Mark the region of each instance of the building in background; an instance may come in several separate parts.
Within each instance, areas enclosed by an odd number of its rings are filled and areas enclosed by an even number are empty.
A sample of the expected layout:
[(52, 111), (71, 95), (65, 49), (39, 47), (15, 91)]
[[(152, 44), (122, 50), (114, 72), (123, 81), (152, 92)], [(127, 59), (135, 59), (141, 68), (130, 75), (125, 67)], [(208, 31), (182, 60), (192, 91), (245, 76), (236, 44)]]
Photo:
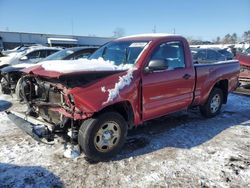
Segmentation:
[(103, 37), (85, 36), (65, 35), (50, 34), (34, 33), (15, 32), (1, 31), (0, 32), (0, 50), (3, 49), (7, 50), (8, 49), (12, 49), (18, 46), (26, 44), (41, 44), (47, 46), (60, 46), (65, 47), (84, 46), (99, 46), (111, 40), (113, 40), (113, 38)]

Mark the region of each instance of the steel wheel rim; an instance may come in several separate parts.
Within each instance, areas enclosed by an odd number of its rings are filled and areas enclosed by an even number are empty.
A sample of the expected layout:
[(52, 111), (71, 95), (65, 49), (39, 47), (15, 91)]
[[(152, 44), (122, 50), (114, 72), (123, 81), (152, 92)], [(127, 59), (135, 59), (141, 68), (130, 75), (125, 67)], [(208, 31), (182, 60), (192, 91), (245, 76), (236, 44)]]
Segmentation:
[(210, 108), (212, 113), (216, 113), (218, 110), (220, 106), (221, 100), (220, 96), (221, 95), (218, 94), (214, 95), (212, 99), (210, 104)]
[(114, 148), (119, 142), (121, 135), (121, 131), (120, 127), (117, 122), (112, 121), (108, 121), (101, 125), (100, 129), (97, 132), (94, 138), (94, 144), (96, 149), (101, 152), (108, 152)]

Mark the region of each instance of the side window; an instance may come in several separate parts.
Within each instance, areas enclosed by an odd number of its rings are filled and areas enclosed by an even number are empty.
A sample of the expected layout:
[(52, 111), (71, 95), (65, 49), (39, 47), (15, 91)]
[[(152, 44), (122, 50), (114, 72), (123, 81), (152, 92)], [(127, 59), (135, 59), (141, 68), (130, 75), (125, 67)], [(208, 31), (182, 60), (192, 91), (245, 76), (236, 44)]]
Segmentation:
[(244, 53), (248, 55), (250, 55), (250, 48), (246, 49)]
[(43, 58), (47, 57), (47, 50), (40, 50), (40, 54), (39, 58)]
[(216, 59), (218, 60), (222, 58), (223, 58), (224, 55), (218, 52), (216, 52)]
[(56, 50), (47, 50), (47, 56), (46, 57), (58, 51)]
[(164, 43), (158, 46), (151, 57), (151, 60), (156, 60), (158, 59), (165, 60), (167, 65), (168, 65), (168, 70), (178, 69), (181, 68), (185, 68), (184, 51), (182, 43), (178, 41), (172, 41), (174, 42), (170, 42)]
[(216, 60), (217, 59), (217, 55), (216, 52), (215, 52), (211, 50), (206, 51), (208, 52), (207, 56), (208, 54), (208, 59), (211, 60)]
[(25, 56), (29, 57), (27, 58), (30, 59), (34, 59), (39, 58), (40, 54), (40, 51), (38, 50), (36, 51), (31, 52)]
[(206, 58), (206, 50), (200, 50), (197, 55), (197, 59), (205, 60)]

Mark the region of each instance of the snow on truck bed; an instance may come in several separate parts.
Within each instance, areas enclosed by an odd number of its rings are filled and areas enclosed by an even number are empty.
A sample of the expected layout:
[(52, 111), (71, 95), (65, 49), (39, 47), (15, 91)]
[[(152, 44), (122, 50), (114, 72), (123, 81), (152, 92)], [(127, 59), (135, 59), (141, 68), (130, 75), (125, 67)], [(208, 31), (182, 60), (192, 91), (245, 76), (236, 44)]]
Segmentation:
[(106, 61), (102, 58), (100, 58), (96, 59), (89, 60), (89, 59), (69, 60), (58, 60), (43, 62), (42, 65), (43, 68), (48, 71), (53, 71), (63, 73), (68, 73), (84, 71), (100, 71), (119, 70), (126, 70), (132, 67), (134, 65), (130, 64), (126, 64), (118, 65), (120, 66), (115, 65), (113, 61)]

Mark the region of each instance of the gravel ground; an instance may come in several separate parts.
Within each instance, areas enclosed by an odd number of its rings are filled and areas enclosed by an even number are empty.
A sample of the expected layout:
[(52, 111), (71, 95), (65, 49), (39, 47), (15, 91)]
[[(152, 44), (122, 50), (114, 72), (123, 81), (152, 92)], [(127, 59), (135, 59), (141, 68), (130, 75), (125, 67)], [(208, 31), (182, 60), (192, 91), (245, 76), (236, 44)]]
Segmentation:
[(128, 139), (121, 153), (110, 161), (93, 164), (86, 161), (83, 155), (74, 160), (63, 157), (63, 145), (59, 143), (52, 145), (39, 144), (16, 127), (6, 116), (3, 110), (10, 107), (19, 110), (23, 108), (13, 100), (9, 101), (10, 97), (0, 95), (0, 140), (0, 187), (119, 187), (214, 187), (250, 187), (250, 98), (245, 96), (230, 94), (228, 104), (224, 106), (220, 115), (211, 119), (206, 119), (200, 116), (197, 110), (193, 110), (189, 112), (182, 112), (152, 121), (134, 130), (130, 131)]

